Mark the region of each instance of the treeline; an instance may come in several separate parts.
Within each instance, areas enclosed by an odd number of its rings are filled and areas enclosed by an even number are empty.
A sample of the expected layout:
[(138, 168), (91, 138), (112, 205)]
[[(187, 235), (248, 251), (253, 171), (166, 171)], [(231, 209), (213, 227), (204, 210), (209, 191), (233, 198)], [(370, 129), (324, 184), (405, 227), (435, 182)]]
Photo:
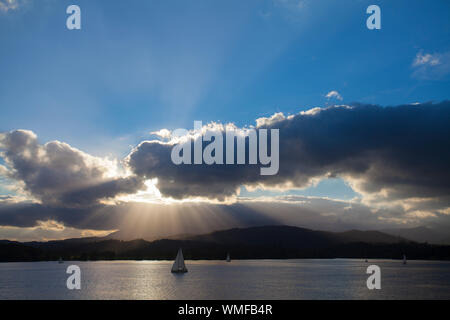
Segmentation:
[(450, 246), (433, 245), (410, 242), (387, 244), (378, 244), (357, 242), (305, 248), (304, 244), (298, 248), (293, 245), (288, 246), (278, 243), (259, 245), (249, 245), (244, 243), (224, 244), (215, 242), (184, 240), (160, 240), (152, 242), (141, 240), (128, 241), (110, 240), (105, 240), (88, 243), (71, 243), (52, 245), (41, 243), (26, 244), (13, 242), (0, 244), (0, 262), (27, 261), (47, 261), (58, 260), (60, 257), (65, 260), (173, 260), (179, 247), (183, 248), (184, 258), (196, 260), (205, 259), (223, 260), (229, 251), (233, 259), (283, 259), (306, 258), (336, 258), (401, 259), (405, 253), (408, 259), (439, 260), (450, 260)]

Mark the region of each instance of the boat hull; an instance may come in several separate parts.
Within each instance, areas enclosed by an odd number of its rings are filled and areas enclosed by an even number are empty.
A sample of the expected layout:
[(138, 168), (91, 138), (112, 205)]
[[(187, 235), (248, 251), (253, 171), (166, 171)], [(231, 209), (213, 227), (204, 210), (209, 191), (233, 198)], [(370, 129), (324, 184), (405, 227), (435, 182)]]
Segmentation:
[(171, 270), (171, 273), (186, 273), (189, 271), (187, 270)]

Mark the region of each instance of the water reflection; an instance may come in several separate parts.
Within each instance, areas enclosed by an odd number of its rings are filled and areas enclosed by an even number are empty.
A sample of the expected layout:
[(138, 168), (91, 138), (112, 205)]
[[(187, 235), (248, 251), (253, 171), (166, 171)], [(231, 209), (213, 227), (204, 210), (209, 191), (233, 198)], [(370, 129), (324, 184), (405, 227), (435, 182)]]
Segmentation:
[[(385, 260), (372, 260), (368, 264), (362, 260), (335, 259), (331, 260), (233, 260), (230, 264), (223, 261), (186, 261), (189, 272), (185, 274), (174, 274), (170, 272), (172, 261), (120, 261), (98, 262), (68, 262), (61, 264), (53, 262), (19, 263), (0, 263), (0, 299), (7, 299), (450, 299), (450, 262), (408, 261), (408, 265), (402, 265), (401, 261)], [(77, 264), (81, 267), (82, 290), (68, 290), (65, 285), (68, 275), (64, 272), (69, 264)], [(381, 290), (368, 290), (366, 286), (367, 275), (365, 270), (369, 264), (377, 264), (381, 267)]]

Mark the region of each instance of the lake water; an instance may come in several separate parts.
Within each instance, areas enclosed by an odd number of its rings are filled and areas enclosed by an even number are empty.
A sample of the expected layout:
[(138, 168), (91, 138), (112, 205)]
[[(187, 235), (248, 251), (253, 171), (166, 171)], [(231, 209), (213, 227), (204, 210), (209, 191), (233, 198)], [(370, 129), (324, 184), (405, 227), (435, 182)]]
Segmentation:
[[(60, 265), (56, 262), (0, 263), (0, 299), (450, 299), (450, 262), (424, 261), (408, 261), (408, 265), (403, 265), (401, 261), (385, 260), (370, 260), (368, 264), (361, 260), (342, 259), (320, 260), (235, 260), (230, 263), (223, 261), (185, 261), (189, 272), (183, 275), (170, 273), (172, 261), (111, 261), (89, 262), (66, 262)], [(366, 284), (367, 277), (366, 269), (369, 264), (377, 264), (381, 269), (381, 290), (368, 290)], [(78, 265), (81, 269), (81, 290), (67, 290), (66, 285), (67, 276), (66, 268), (72, 264)]]

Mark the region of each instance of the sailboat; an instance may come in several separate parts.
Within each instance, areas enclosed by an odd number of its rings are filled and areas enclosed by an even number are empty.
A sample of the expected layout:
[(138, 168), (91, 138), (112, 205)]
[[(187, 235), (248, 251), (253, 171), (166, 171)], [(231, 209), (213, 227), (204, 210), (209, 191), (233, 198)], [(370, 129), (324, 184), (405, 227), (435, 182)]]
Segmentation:
[(63, 261), (62, 257), (59, 257), (58, 263), (61, 264), (63, 263)]
[(185, 265), (183, 256), (181, 247), (178, 251), (177, 255), (173, 264), (171, 271), (173, 273), (184, 273), (188, 272), (188, 271)]
[(406, 256), (404, 253), (403, 258), (403, 264), (407, 264)]
[(230, 254), (228, 252), (227, 254), (226, 261), (229, 262), (231, 262)]

